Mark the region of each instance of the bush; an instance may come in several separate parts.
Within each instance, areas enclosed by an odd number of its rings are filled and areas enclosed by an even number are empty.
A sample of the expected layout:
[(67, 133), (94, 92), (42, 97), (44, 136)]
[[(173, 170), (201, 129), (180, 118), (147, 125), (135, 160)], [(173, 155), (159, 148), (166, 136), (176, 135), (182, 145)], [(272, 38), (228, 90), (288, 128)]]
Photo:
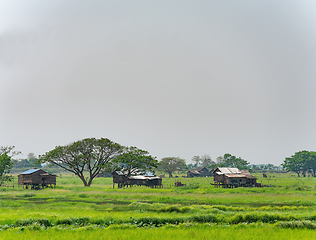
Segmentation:
[(20, 195), (20, 197), (29, 198), (29, 197), (33, 197), (36, 195), (32, 193), (25, 193), (27, 194)]
[(216, 216), (212, 215), (201, 215), (199, 216), (194, 216), (188, 219), (192, 222), (203, 223), (216, 223), (218, 222), (218, 218)]
[(313, 223), (309, 221), (296, 221), (292, 222), (282, 222), (278, 223), (278, 225), (277, 226), (281, 228), (285, 228), (298, 229), (316, 229), (316, 224)]
[(79, 194), (78, 196), (81, 198), (87, 198), (89, 197), (85, 194)]
[(173, 206), (170, 206), (158, 209), (157, 212), (172, 212), (183, 213), (188, 212), (192, 209), (189, 207), (180, 207), (175, 205), (171, 205)]

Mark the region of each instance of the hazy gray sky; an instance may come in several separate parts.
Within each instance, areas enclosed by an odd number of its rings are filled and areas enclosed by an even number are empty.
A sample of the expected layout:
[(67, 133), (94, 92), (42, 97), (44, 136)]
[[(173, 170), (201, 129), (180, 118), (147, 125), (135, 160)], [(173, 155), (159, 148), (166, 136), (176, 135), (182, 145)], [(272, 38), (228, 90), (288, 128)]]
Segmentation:
[(88, 137), (105, 137), (127, 146), (135, 146), (147, 150), (159, 159), (166, 156), (180, 156), (189, 162), (194, 155), (209, 154), (213, 159), (226, 153), (231, 153), (255, 164), (264, 163), (281, 164), (284, 158), (304, 149), (315, 150), (316, 138), (316, 1), (269, 0), (265, 1), (209, 1), (162, 0), (146, 1), (135, 0), (89, 1), (68, 0), (33, 1), (0, 0), (0, 97), (1, 107), (0, 130), (0, 145), (14, 145), (26, 155), (30, 152), (42, 154), (58, 145), (62, 145)]

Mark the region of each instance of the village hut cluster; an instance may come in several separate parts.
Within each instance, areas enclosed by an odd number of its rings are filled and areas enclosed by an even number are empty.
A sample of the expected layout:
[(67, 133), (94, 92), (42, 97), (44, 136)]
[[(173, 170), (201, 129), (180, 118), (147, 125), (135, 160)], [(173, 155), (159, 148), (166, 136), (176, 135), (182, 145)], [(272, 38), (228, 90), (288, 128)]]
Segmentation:
[(158, 187), (162, 187), (162, 178), (154, 175), (152, 173), (148, 172), (142, 175), (131, 176), (127, 176), (127, 174), (120, 171), (114, 171), (112, 172), (113, 180), (113, 189), (116, 183), (118, 184), (118, 188), (121, 188), (126, 186), (130, 186), (130, 187), (134, 185), (141, 186), (145, 186), (154, 188)]
[(244, 187), (258, 187), (262, 185), (257, 183), (256, 182), (257, 179), (250, 174), (248, 170), (240, 170), (237, 168), (218, 168), (213, 171), (214, 181), (214, 186), (217, 187), (221, 186), (225, 188)]
[(27, 189), (31, 186), (31, 189), (38, 189), (48, 187), (55, 187), (56, 183), (56, 175), (50, 174), (40, 169), (30, 169), (18, 175), (18, 185), (21, 185)]
[[(210, 183), (217, 187), (229, 188), (240, 187), (259, 187), (262, 185), (256, 182), (257, 179), (250, 174), (248, 170), (240, 170), (237, 168), (217, 168), (214, 170), (209, 170), (204, 167), (198, 167), (197, 169), (188, 171), (187, 176), (188, 178), (197, 177), (205, 177), (214, 176), (214, 183)], [(142, 186), (152, 187), (153, 188), (162, 187), (162, 178), (154, 175), (150, 172), (145, 173), (131, 176), (128, 176), (127, 173), (120, 171), (113, 171), (111, 174), (113, 178), (113, 189), (116, 183), (118, 185), (118, 189), (127, 186), (133, 187), (133, 185)], [(50, 174), (40, 169), (30, 169), (18, 175), (18, 184), (23, 186), (25, 188), (38, 189), (48, 187), (55, 187), (56, 183), (56, 175)], [(175, 186), (186, 186), (180, 182), (176, 182)]]

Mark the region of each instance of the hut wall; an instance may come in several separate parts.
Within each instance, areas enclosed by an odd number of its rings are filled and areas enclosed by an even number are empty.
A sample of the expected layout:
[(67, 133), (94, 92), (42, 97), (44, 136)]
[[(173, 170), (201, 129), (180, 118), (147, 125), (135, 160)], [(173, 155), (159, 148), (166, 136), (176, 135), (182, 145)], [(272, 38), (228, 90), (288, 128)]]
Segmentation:
[(147, 179), (128, 179), (128, 183), (131, 185), (146, 185), (147, 181)]
[(124, 181), (124, 180), (123, 176), (115, 175), (113, 175), (113, 183), (123, 183)]
[(26, 184), (41, 184), (42, 182), (41, 177), (39, 173), (32, 173), (34, 174), (19, 175), (18, 185), (19, 184), (21, 185)]
[(54, 175), (44, 175), (46, 176), (42, 176), (42, 182), (45, 186), (45, 184), (51, 185), (49, 184), (56, 185), (56, 176)]
[(44, 178), (47, 179), (46, 183), (49, 184), (55, 184), (56, 186), (56, 176), (54, 175), (47, 174), (45, 171), (41, 170), (28, 174), (22, 174), (18, 175), (18, 184), (21, 185), (29, 184), (30, 185), (42, 185), (43, 183), (43, 179), (42, 175), (40, 174), (45, 174), (45, 176)]
[(233, 177), (225, 177), (225, 184), (232, 185), (230, 184), (234, 185), (236, 184), (238, 185), (242, 185), (246, 184), (246, 179), (245, 177), (241, 177), (235, 176)]
[(224, 175), (222, 175), (214, 174), (214, 182), (220, 182), (220, 183), (224, 182)]
[(201, 177), (212, 176), (212, 173), (208, 171), (208, 170), (204, 168), (205, 169), (203, 169), (200, 171), (201, 175), (200, 174)]

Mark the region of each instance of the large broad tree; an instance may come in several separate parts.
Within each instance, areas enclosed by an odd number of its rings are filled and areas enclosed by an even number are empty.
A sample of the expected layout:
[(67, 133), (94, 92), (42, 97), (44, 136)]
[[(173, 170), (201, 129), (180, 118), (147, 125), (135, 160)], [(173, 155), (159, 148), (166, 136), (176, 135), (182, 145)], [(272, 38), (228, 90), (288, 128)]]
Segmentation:
[(174, 171), (180, 171), (186, 168), (186, 164), (185, 160), (178, 157), (165, 157), (164, 159), (163, 157), (159, 163), (158, 168), (163, 171), (167, 172), (169, 174), (169, 178), (171, 178)]
[(97, 139), (93, 138), (88, 138), (81, 140), (77, 141), (65, 146), (58, 146), (54, 149), (40, 156), (39, 162), (44, 163), (50, 163), (58, 166), (68, 171), (73, 173), (80, 178), (85, 186), (90, 186), (93, 180), (103, 169), (107, 168), (110, 163), (122, 153), (123, 147), (119, 144), (112, 141), (106, 138)]
[(122, 171), (127, 173), (127, 176), (129, 176), (137, 174), (143, 174), (147, 171), (155, 172), (154, 171), (154, 169), (158, 167), (158, 162), (155, 158), (150, 155), (148, 151), (143, 150), (133, 146), (125, 148), (123, 153), (117, 157), (114, 161), (116, 164), (115, 168)]

